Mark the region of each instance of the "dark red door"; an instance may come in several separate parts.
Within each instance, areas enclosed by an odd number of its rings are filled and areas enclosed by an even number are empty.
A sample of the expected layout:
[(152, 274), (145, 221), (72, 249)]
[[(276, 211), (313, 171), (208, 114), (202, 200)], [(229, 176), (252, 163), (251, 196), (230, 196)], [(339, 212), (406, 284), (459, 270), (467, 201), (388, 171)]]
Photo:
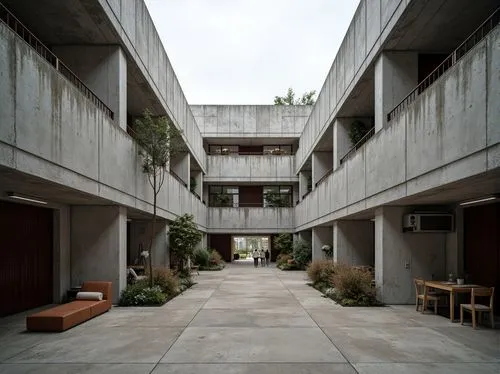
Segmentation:
[(240, 207), (263, 207), (263, 186), (239, 186), (239, 203)]
[(2, 241), (0, 249), (0, 317), (51, 303), (53, 284), (52, 276), (53, 230), (53, 210), (31, 206), (0, 201), (0, 230)]
[(223, 258), (225, 262), (232, 262), (232, 257), (231, 242), (232, 238), (230, 234), (209, 234), (208, 239), (208, 243), (210, 248), (212, 248), (216, 250), (220, 253)]
[(491, 287), (495, 285), (495, 314), (500, 313), (500, 204), (493, 204), (474, 207), (464, 209), (464, 249), (465, 255), (464, 264), (465, 272), (469, 277), (471, 282), (477, 284)]

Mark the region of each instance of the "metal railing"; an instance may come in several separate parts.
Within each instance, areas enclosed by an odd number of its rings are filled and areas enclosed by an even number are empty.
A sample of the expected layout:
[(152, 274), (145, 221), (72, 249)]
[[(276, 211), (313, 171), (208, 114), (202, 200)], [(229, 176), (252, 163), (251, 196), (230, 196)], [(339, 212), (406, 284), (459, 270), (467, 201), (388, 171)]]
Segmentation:
[(188, 186), (186, 182), (181, 178), (172, 170), (170, 170), (169, 173), (170, 174), (178, 181), (183, 185), (186, 187)]
[(202, 200), (199, 194), (192, 190), (190, 190), (193, 195), (195, 195), (195, 197), (199, 198), (197, 199), (201, 201)]
[(209, 152), (208, 155), (213, 156), (245, 156), (249, 155), (254, 156), (293, 156), (293, 153), (285, 152), (280, 153), (260, 152), (238, 152), (234, 151), (234, 152), (223, 153), (213, 152)]
[(353, 154), (364, 144), (375, 134), (375, 128), (373, 127), (352, 147), (340, 160), (340, 164), (342, 164)]
[(306, 199), (304, 198), (312, 192), (312, 190), (308, 190), (302, 197), (302, 199)]
[(228, 205), (220, 203), (220, 205), (215, 203), (210, 204), (209, 207), (218, 208), (289, 208), (293, 206), (291, 205), (286, 205), (286, 204), (282, 206), (270, 206), (266, 204), (262, 203), (240, 203), (234, 202), (232, 203), (230, 202), (226, 204)]
[(497, 8), (489, 18), (485, 21), (457, 48), (433, 71), (413, 90), (390, 112), (387, 115), (387, 121), (389, 122), (405, 110), (415, 101), (417, 97), (435, 82), (449, 69), (453, 66), (475, 46), (489, 33), (499, 24), (500, 18), (500, 8)]
[(331, 168), (331, 169), (327, 171), (327, 173), (320, 178), (315, 184), (315, 188), (316, 187), (320, 184), (325, 180), (329, 177), (328, 176), (332, 174), (334, 170), (334, 168)]
[(97, 107), (105, 113), (109, 118), (114, 119), (114, 112), (105, 104), (54, 54), (31, 32), (2, 4), (0, 2), (0, 21), (1, 21), (22, 39), (43, 58), (48, 62), (62, 75), (68, 80), (85, 96)]

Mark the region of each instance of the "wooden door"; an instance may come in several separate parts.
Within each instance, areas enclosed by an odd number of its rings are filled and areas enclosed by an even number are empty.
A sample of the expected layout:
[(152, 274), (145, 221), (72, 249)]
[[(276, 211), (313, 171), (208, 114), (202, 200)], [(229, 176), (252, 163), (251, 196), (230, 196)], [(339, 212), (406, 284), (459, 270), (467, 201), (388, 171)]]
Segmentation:
[(239, 203), (240, 207), (263, 207), (263, 186), (239, 186)]
[(0, 230), (2, 241), (0, 249), (0, 317), (48, 304), (52, 302), (53, 281), (52, 277), (53, 255), (53, 210), (31, 206), (0, 201)]

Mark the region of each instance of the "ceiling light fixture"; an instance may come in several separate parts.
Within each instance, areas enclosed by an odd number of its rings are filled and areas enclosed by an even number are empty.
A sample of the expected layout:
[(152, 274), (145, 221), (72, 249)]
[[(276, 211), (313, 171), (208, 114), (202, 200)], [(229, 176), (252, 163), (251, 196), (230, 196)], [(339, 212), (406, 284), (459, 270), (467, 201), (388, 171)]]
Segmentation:
[(14, 199), (21, 200), (34, 203), (43, 205), (47, 205), (48, 203), (45, 201), (39, 200), (31, 197), (23, 196), (13, 192), (7, 192), (7, 194), (10, 198)]
[(463, 202), (459, 204), (459, 205), (463, 206), (475, 204), (498, 199), (499, 198), (495, 196), (491, 196), (489, 197), (483, 198), (470, 201)]

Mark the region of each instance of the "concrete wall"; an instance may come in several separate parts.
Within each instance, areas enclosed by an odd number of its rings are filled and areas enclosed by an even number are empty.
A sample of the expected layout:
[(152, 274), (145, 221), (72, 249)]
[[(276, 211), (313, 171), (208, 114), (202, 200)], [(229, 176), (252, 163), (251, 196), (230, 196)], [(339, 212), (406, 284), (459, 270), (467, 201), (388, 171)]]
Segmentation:
[(446, 279), (446, 262), (445, 258), (446, 244), (446, 233), (402, 233), (402, 216), (412, 210), (401, 207), (383, 207), (376, 210), (375, 225), (375, 277), (378, 299), (385, 303), (392, 304), (413, 304), (415, 300), (415, 294), (413, 278), (418, 277), (426, 279)]
[(313, 152), (312, 157), (312, 186), (314, 190), (316, 184), (321, 178), (325, 176), (327, 172), (333, 168), (333, 151), (326, 151), (324, 152)]
[[(140, 247), (143, 250), (147, 250), (151, 239), (151, 221), (132, 220), (129, 223), (130, 236), (129, 234), (129, 253), (127, 254), (128, 260), (127, 265), (135, 264), (135, 260), (140, 258)], [(155, 236), (152, 245), (152, 252), (153, 266), (164, 267), (169, 267), (170, 263), (168, 232), (169, 227), (166, 221), (157, 221), (155, 225)]]
[(361, 148), (338, 168), (297, 206), (295, 216), (298, 231), (328, 222), (434, 188), (500, 167), (500, 137), (498, 129), (498, 113), (500, 104), (499, 54), (495, 45), (499, 43), (500, 35), (498, 26), (485, 40), (480, 43), (433, 85), (421, 94), (407, 110), (391, 121), (387, 127), (377, 133)]
[(299, 137), (311, 112), (311, 106), (286, 106), (264, 105), (191, 105), (191, 109), (194, 115), (203, 137), (295, 137)]
[(208, 233), (228, 233), (249, 234), (254, 233), (263, 234), (281, 232), (293, 232), (294, 227), (293, 212), (293, 208), (218, 208), (208, 208), (208, 220), (209, 224)]
[[(152, 190), (142, 169), (137, 144), (124, 130), (117, 126), (88, 100), (70, 83), (4, 26), (0, 24), (0, 100), (0, 165), (88, 194), (88, 199), (101, 203), (106, 201), (152, 213)], [(171, 220), (187, 212), (193, 213), (201, 230), (206, 227), (206, 207), (187, 189), (171, 176), (167, 174), (158, 202), (158, 214), (162, 218)]]
[(204, 179), (207, 182), (277, 182), (298, 183), (298, 178), (294, 173), (294, 156), (268, 155), (225, 155), (223, 156), (208, 156), (207, 168), (208, 172)]
[(136, 64), (168, 115), (177, 127), (183, 131), (183, 136), (190, 151), (195, 159), (205, 172), (206, 158), (200, 132), (172, 66), (161, 42), (151, 17), (143, 0), (98, 0), (121, 40), (123, 48), (127, 51), (129, 56)]
[(356, 84), (371, 65), (381, 50), (382, 46), (399, 18), (409, 4), (411, 0), (361, 0), (355, 14), (320, 92), (317, 101), (300, 137), (300, 145), (296, 157), (296, 173), (301, 169), (310, 156), (314, 148), (335, 117)]
[(336, 262), (350, 265), (365, 265), (374, 266), (374, 261), (375, 246), (374, 237), (374, 222), (370, 221), (348, 221), (340, 220), (335, 222), (333, 227), (334, 245), (334, 259)]
[(71, 208), (71, 285), (80, 285), (86, 281), (111, 281), (113, 285), (113, 303), (118, 303), (120, 293), (126, 286), (126, 242), (127, 238), (126, 231), (126, 223), (127, 215), (126, 208), (115, 206), (76, 206)]
[(71, 254), (70, 225), (71, 219), (69, 207), (61, 207), (54, 210), (54, 230), (53, 234), (54, 238), (53, 270), (54, 288), (53, 299), (56, 304), (64, 301), (66, 297), (66, 291), (71, 288)]
[(328, 245), (333, 246), (333, 227), (319, 226), (312, 229), (311, 241), (312, 255), (312, 261), (319, 260), (326, 258), (324, 251), (322, 249), (323, 245)]

